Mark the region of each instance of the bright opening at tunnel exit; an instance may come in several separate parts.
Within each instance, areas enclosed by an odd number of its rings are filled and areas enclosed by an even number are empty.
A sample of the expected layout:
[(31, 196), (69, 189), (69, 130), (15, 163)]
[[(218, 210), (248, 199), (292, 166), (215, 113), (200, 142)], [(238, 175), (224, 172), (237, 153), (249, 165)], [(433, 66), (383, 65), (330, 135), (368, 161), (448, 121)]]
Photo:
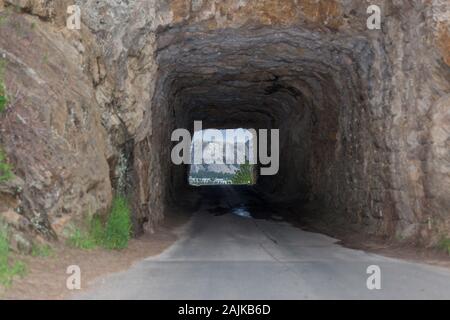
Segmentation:
[[(197, 151), (202, 153), (202, 164), (197, 164), (193, 161), (189, 171), (189, 184), (193, 186), (212, 185), (254, 185), (256, 180), (255, 167), (249, 160), (250, 155), (253, 151), (253, 140), (252, 133), (246, 129), (239, 128), (239, 129), (221, 129), (223, 130), (210, 129), (202, 130), (195, 132), (191, 146), (191, 156), (193, 160)], [(227, 153), (231, 151), (235, 160), (231, 164), (227, 159)], [(231, 130), (233, 131), (232, 140), (227, 133)], [(196, 143), (201, 146), (201, 149), (196, 149)], [(220, 135), (216, 134), (220, 131)]]

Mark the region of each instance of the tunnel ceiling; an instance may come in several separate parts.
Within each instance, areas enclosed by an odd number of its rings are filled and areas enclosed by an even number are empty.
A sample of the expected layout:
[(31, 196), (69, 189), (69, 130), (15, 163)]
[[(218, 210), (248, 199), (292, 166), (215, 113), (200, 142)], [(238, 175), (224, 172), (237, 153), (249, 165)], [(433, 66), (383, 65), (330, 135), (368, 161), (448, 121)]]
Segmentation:
[[(174, 28), (159, 34), (157, 56), (160, 73), (159, 92), (165, 98), (169, 99), (179, 126), (187, 126), (195, 120), (203, 120), (208, 127), (276, 127), (293, 114), (301, 115), (306, 108), (338, 108), (355, 104), (351, 101), (345, 100), (355, 96), (362, 84), (359, 78), (361, 65), (365, 68), (370, 64), (370, 49), (363, 38), (341, 36), (340, 38), (299, 29), (252, 28), (246, 29), (231, 29), (205, 33), (193, 27), (184, 29)], [(342, 92), (348, 92), (343, 97)]]

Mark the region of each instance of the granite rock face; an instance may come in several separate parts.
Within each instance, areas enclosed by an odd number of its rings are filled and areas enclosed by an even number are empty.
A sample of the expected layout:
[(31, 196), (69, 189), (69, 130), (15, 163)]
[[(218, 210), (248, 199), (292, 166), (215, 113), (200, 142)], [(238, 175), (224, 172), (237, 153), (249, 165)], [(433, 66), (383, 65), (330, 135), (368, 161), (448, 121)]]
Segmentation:
[[(69, 221), (79, 219), (86, 214), (97, 212), (106, 212), (112, 198), (112, 194), (108, 161), (107, 132), (101, 124), (101, 115), (92, 83), (84, 69), (84, 51), (79, 35), (67, 34), (59, 30), (60, 26), (15, 9), (2, 12), (3, 21), (0, 30), (0, 58), (6, 62), (5, 82), (9, 99), (8, 109), (0, 115), (1, 143), (7, 154), (16, 176), (23, 180), (20, 192), (15, 195), (16, 200), (10, 208), (21, 214), (27, 222), (31, 230), (48, 238), (52, 238), (62, 234), (64, 228)], [(7, 193), (0, 191), (0, 202), (6, 201)]]
[[(431, 244), (450, 235), (450, 196), (447, 191), (450, 184), (450, 23), (450, 4), (446, 0), (418, 1), (385, 1), (245, 0), (153, 0), (75, 1), (81, 8), (83, 25), (79, 32), (64, 29), (67, 1), (2, 1), (6, 8), (16, 7), (11, 20), (0, 26), (0, 49), (8, 61), (6, 80), (8, 92), (20, 92), (23, 97), (0, 117), (1, 139), (18, 176), (26, 182), (20, 198), (24, 206), (23, 215), (43, 226), (41, 232), (60, 234), (61, 225), (87, 211), (105, 211), (113, 193), (125, 182), (123, 188), (131, 196), (137, 229), (151, 229), (163, 219), (165, 210), (186, 190), (186, 168), (172, 166), (170, 160), (170, 136), (173, 129), (181, 127), (192, 129), (193, 120), (203, 120), (205, 127), (236, 128), (279, 128), (281, 135), (280, 171), (278, 175), (258, 178), (258, 188), (275, 202), (316, 201), (327, 211), (359, 224), (366, 232)], [(368, 17), (367, 8), (371, 3), (381, 7), (382, 30), (368, 30), (366, 23)]]

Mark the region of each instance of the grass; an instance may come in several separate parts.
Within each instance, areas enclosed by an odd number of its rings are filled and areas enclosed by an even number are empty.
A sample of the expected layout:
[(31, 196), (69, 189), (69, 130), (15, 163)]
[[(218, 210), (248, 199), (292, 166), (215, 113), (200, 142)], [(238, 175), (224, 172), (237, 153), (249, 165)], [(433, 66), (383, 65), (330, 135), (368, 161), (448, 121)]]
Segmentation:
[(104, 229), (103, 224), (99, 216), (94, 216), (91, 220), (89, 224), (90, 231), (89, 231), (92, 241), (98, 245), (102, 245), (102, 244), (104, 240)]
[(0, 14), (0, 26), (1, 26), (7, 22), (8, 22), (8, 21), (10, 14), (11, 13), (9, 8), (8, 8), (1, 13)]
[(33, 245), (31, 255), (34, 257), (49, 257), (54, 256), (54, 252), (51, 246), (47, 245)]
[(24, 276), (26, 273), (26, 265), (20, 261), (15, 261), (13, 264), (10, 260), (10, 252), (8, 238), (8, 231), (6, 226), (0, 223), (0, 285), (5, 287), (9, 287), (12, 283), (14, 277), (19, 276)]
[(76, 248), (88, 250), (93, 249), (97, 247), (97, 243), (92, 239), (88, 230), (87, 232), (80, 229), (76, 228), (73, 232), (69, 237), (68, 240), (68, 244), (73, 247)]
[(131, 233), (131, 226), (130, 211), (129, 206), (127, 200), (123, 197), (116, 197), (113, 202), (112, 209), (106, 225), (104, 239), (104, 246), (109, 249), (122, 249), (127, 247), (130, 239)]
[(12, 169), (11, 165), (6, 162), (6, 156), (3, 150), (0, 147), (0, 183), (5, 182), (9, 180), (13, 177)]
[(0, 113), (1, 113), (6, 110), (6, 109), (8, 102), (7, 94), (5, 84), (5, 75), (6, 63), (4, 59), (0, 59)]
[(68, 238), (68, 244), (71, 246), (76, 248), (89, 250), (100, 246), (107, 249), (123, 249), (127, 247), (131, 236), (131, 222), (129, 205), (125, 197), (118, 196), (113, 200), (112, 209), (105, 224), (102, 223), (100, 217), (94, 216), (88, 220), (85, 229), (75, 228)]
[(438, 245), (439, 248), (445, 251), (450, 255), (450, 238), (442, 238)]

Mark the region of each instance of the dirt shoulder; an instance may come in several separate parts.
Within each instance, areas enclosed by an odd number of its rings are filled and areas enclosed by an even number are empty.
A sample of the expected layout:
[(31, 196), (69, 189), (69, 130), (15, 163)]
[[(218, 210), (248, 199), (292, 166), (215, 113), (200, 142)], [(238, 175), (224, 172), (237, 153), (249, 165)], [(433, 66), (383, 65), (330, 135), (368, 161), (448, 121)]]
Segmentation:
[(54, 299), (58, 300), (67, 298), (75, 292), (66, 289), (66, 281), (68, 276), (66, 272), (68, 266), (77, 265), (81, 268), (82, 278), (82, 290), (86, 290), (94, 280), (102, 276), (128, 269), (135, 263), (145, 258), (159, 254), (171, 245), (177, 240), (176, 229), (188, 221), (189, 217), (185, 215), (172, 215), (165, 219), (164, 223), (151, 234), (146, 234), (136, 239), (131, 240), (127, 249), (116, 251), (102, 249), (84, 250), (71, 248), (61, 244), (55, 245), (53, 255), (49, 257), (16, 256), (12, 257), (27, 263), (27, 275), (22, 278), (15, 279), (12, 286), (5, 290), (0, 287), (0, 299), (26, 299), (39, 300)]
[(353, 235), (342, 236), (337, 239), (341, 239), (339, 243), (345, 247), (349, 248), (362, 250), (393, 258), (398, 258), (412, 262), (423, 263), (448, 268), (450, 269), (450, 255), (442, 250), (435, 248), (429, 248), (419, 247), (410, 243), (399, 243), (395, 241), (387, 239), (383, 239), (376, 237), (369, 237), (359, 234), (355, 234)]
[(288, 222), (306, 231), (321, 233), (339, 240), (338, 243), (345, 247), (374, 253), (388, 257), (401, 259), (412, 262), (423, 263), (441, 267), (450, 268), (450, 255), (443, 250), (436, 248), (425, 248), (413, 243), (403, 242), (390, 238), (389, 239), (361, 232), (359, 226), (350, 224), (346, 221), (340, 221), (332, 215), (322, 215), (322, 219), (318, 219), (316, 215), (320, 210), (313, 207), (311, 208), (306, 207), (299, 210), (290, 210), (290, 214), (286, 218)]

